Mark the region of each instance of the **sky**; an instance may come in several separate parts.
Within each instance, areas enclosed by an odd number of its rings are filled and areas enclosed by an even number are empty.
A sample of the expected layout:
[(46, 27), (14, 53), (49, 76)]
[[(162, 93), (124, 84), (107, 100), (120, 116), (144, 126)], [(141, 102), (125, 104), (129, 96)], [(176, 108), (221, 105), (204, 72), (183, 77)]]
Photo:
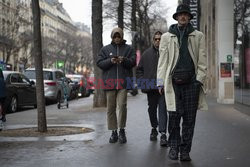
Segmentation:
[[(63, 6), (64, 8), (70, 16), (73, 21), (77, 22), (81, 22), (85, 24), (91, 28), (91, 4), (92, 0), (59, 0), (59, 2), (63, 3)], [(169, 9), (167, 15), (168, 26), (169, 25), (170, 25), (177, 22), (172, 18), (173, 13), (175, 13), (176, 8), (177, 4), (177, 0), (162, 0), (162, 4), (166, 5)], [(104, 26), (103, 33), (103, 41), (104, 45), (110, 43), (110, 34), (111, 28), (107, 26)], [(126, 32), (125, 34), (125, 39), (128, 38), (130, 38), (128, 34)]]

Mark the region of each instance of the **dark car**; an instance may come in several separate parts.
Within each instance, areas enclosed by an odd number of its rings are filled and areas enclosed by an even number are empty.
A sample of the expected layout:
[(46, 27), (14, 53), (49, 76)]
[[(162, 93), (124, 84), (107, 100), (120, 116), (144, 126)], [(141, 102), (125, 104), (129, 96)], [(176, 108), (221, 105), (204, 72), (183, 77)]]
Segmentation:
[(36, 107), (37, 103), (36, 102), (36, 91), (35, 84), (34, 82), (29, 80), (26, 76), (16, 71), (3, 71), (4, 78), (6, 86), (6, 99), (4, 103), (5, 108), (6, 106), (7, 112), (16, 112), (20, 106), (32, 106)]

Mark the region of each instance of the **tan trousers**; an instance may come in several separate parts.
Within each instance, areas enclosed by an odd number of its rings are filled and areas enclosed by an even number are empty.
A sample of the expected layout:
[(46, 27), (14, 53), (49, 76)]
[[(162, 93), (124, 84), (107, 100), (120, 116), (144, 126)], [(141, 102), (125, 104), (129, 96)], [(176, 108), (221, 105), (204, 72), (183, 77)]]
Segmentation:
[[(107, 106), (108, 110), (107, 113), (107, 117), (108, 129), (111, 130), (117, 130), (119, 125), (119, 128), (124, 128), (126, 127), (127, 111), (127, 90), (125, 89), (120, 89), (122, 90), (118, 90), (106, 91), (107, 99)], [(118, 119), (117, 118), (116, 109), (118, 109)], [(117, 125), (117, 120), (118, 120), (118, 124)]]

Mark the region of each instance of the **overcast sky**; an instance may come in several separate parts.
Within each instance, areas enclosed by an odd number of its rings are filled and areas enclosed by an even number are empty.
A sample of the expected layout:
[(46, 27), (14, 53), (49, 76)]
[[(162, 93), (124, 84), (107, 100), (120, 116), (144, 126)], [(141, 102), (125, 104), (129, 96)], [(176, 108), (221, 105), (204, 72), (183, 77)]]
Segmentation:
[[(91, 1), (93, 0), (59, 0), (59, 2), (63, 3), (63, 6), (66, 10), (74, 22), (81, 22), (87, 25), (91, 28)], [(174, 23), (176, 23), (176, 21), (172, 19), (172, 16), (176, 9), (177, 4), (177, 0), (162, 0), (162, 4), (166, 5), (169, 9), (167, 15), (168, 26)], [(105, 26), (103, 32), (104, 30), (103, 37), (103, 43), (106, 44), (110, 42), (110, 28), (105, 28), (107, 26)], [(126, 34), (125, 37), (126, 39)]]

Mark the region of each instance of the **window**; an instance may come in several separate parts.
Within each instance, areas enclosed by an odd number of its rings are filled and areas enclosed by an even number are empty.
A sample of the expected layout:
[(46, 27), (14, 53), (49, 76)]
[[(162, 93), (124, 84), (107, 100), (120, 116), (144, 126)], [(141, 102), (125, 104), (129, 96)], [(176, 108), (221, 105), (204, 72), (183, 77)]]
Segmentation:
[(12, 83), (18, 83), (18, 75), (16, 74), (11, 74), (10, 81)]
[(21, 83), (30, 84), (29, 80), (23, 75), (19, 75), (20, 81), (19, 79), (20, 82), (18, 83)]

